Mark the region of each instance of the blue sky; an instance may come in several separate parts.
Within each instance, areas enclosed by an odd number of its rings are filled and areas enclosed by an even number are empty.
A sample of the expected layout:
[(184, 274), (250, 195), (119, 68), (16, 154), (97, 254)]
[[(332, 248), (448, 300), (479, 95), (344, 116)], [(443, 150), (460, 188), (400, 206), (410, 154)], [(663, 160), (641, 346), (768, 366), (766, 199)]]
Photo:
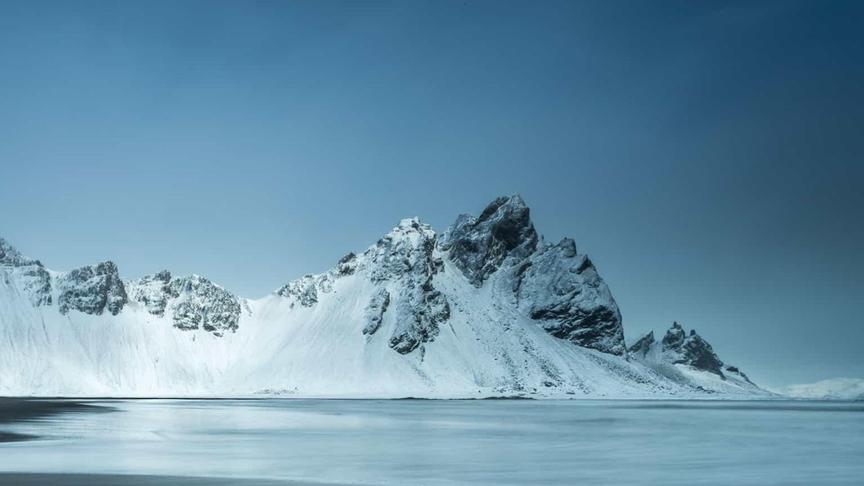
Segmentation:
[(176, 273), (202, 273), (243, 296), (261, 296), (303, 273), (323, 271), (349, 250), (363, 250), (402, 218), (416, 215), (442, 231), (460, 212), (478, 212), (496, 195), (521, 193), (532, 208), (537, 229), (549, 239), (571, 236), (594, 260), (621, 305), (629, 340), (650, 329), (664, 330), (674, 318), (704, 335), (724, 358), (768, 385), (864, 374), (862, 308), (864, 297), (864, 159), (864, 44), (862, 4), (854, 2), (239, 2), (0, 2), (0, 234), (58, 271), (111, 258), (127, 279), (166, 268)]

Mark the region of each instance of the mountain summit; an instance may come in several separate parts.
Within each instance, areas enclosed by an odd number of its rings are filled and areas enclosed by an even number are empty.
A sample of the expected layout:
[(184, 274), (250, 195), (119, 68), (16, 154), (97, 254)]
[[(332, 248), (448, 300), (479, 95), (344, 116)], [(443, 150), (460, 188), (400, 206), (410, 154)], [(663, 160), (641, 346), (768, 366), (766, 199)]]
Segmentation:
[(568, 237), (551, 245), (540, 238), (530, 218), (530, 210), (519, 195), (494, 199), (478, 216), (461, 215), (442, 236), (416, 218), (405, 219), (364, 252), (348, 253), (324, 273), (302, 276), (260, 299), (243, 299), (200, 275), (176, 276), (167, 270), (131, 280), (123, 280), (115, 263), (104, 262), (65, 272), (51, 272), (0, 238), (0, 393), (8, 395), (244, 395), (256, 393), (313, 396), (399, 396), (466, 397), (509, 395), (564, 396), (685, 396), (716, 392), (748, 394), (763, 393), (744, 376), (724, 365), (705, 341), (675, 324), (660, 344), (648, 335), (627, 352), (619, 307), (591, 260)]

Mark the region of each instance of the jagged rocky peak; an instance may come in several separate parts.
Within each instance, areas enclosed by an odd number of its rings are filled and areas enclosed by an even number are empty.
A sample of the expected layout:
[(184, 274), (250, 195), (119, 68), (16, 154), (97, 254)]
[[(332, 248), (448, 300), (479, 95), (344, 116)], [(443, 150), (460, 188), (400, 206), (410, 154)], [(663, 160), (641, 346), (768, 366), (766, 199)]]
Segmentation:
[(22, 283), (24, 289), (33, 305), (49, 305), (53, 302), (52, 293), (51, 276), (39, 260), (30, 259), (24, 256), (15, 248), (4, 239), (0, 237), (0, 272), (15, 274)]
[(106, 310), (116, 316), (123, 308), (127, 302), (127, 295), (124, 283), (120, 278), (116, 265), (109, 260), (98, 264), (81, 267), (60, 276), (57, 280), (59, 309), (61, 313), (65, 314), (72, 310), (89, 314), (100, 315)]
[(542, 244), (536, 251), (514, 268), (513, 273), (514, 290), (520, 306), (531, 318), (539, 321), (545, 330), (554, 336), (572, 341), (578, 345), (617, 355), (626, 353), (621, 314), (611, 292), (588, 257), (578, 253), (573, 239), (565, 238), (556, 244)]
[(193, 330), (202, 329), (221, 337), (227, 330), (232, 332), (238, 330), (241, 307), (239, 299), (228, 291), (204, 277), (197, 275), (181, 277), (173, 277), (169, 271), (165, 270), (154, 274), (143, 277), (131, 285), (133, 299), (143, 304), (149, 313), (161, 317), (167, 314), (171, 316), (174, 327), (183, 330)]
[(692, 328), (688, 335), (682, 326), (675, 321), (672, 326), (667, 332), (662, 341), (662, 351), (672, 356), (674, 364), (686, 364), (698, 369), (708, 371), (722, 376), (723, 363), (714, 351), (711, 345), (700, 336)]
[(289, 283), (277, 290), (276, 294), (290, 300), (291, 306), (310, 307), (318, 305), (324, 294), (333, 293), (336, 282), (345, 277), (368, 279), (374, 290), (364, 310), (365, 322), (362, 332), (371, 338), (381, 332), (386, 312), (393, 313), (392, 325), (387, 327), (387, 345), (401, 354), (407, 354), (421, 347), (423, 343), (432, 341), (438, 333), (440, 323), (449, 318), (450, 308), (446, 297), (433, 286), (433, 276), (443, 268), (443, 261), (435, 254), (437, 235), (428, 224), (422, 223), (416, 218), (402, 219), (398, 225), (360, 255), (349, 253), (338, 261), (335, 267), (324, 273), (316, 275), (307, 275)]
[(402, 219), (399, 224), (395, 227), (364, 253), (369, 263), (369, 276), (372, 281), (379, 282), (394, 279), (408, 273), (434, 274), (443, 263), (439, 258), (435, 258), (433, 254), (437, 239), (437, 235), (428, 224), (420, 222), (418, 218)]
[(303, 307), (310, 307), (314, 305), (318, 302), (319, 292), (324, 293), (331, 291), (332, 287), (332, 279), (330, 275), (328, 273), (315, 275), (306, 275), (285, 285), (276, 291), (277, 295), (291, 299), (292, 308), (296, 303)]
[(169, 299), (171, 298), (169, 285), (172, 277), (171, 273), (166, 269), (155, 274), (144, 276), (132, 285), (133, 289), (133, 299), (144, 304), (149, 313), (158, 316), (163, 316)]
[(356, 270), (358, 262), (356, 254), (352, 252), (349, 252), (338, 261), (336, 269), (336, 273), (340, 276), (345, 276), (352, 275)]
[(322, 274), (309, 274), (290, 282), (274, 292), (280, 296), (291, 300), (291, 307), (298, 305), (305, 307), (311, 307), (318, 303), (320, 295), (332, 292), (334, 283), (336, 279), (353, 275), (357, 270), (360, 263), (356, 253), (350, 252), (338, 260), (335, 267)]
[(450, 306), (445, 295), (433, 287), (433, 276), (443, 268), (443, 262), (435, 253), (437, 237), (434, 231), (416, 218), (402, 220), (397, 226), (364, 253), (368, 268), (368, 278), (374, 284), (384, 287), (390, 285), (393, 289), (394, 295), (385, 290), (377, 290), (366, 307), (367, 322), (363, 332), (371, 336), (377, 332), (388, 309), (395, 311), (393, 327), (388, 339), (388, 346), (403, 355), (421, 347), (423, 343), (433, 341), (439, 331), (439, 324), (450, 318)]
[(35, 260), (25, 257), (14, 247), (6, 240), (0, 236), (0, 265), (12, 267), (16, 267), (29, 265), (33, 265), (33, 264), (41, 266), (41, 263), (37, 260)]
[(626, 352), (620, 311), (609, 289), (588, 257), (579, 254), (573, 239), (565, 238), (556, 244), (541, 243), (530, 217), (530, 210), (520, 196), (498, 197), (484, 209), (479, 217), (461, 215), (443, 237), (439, 247), (472, 284), (480, 288), (493, 274), (500, 274), (513, 281), (509, 285), (515, 293), (519, 308), (551, 334), (582, 346), (621, 356)]
[(672, 349), (679, 349), (683, 344), (686, 338), (686, 333), (682, 326), (681, 326), (676, 320), (667, 331), (662, 340), (663, 350)]
[(645, 357), (650, 351), (656, 342), (653, 330), (643, 336), (638, 340), (634, 344), (628, 348), (629, 353), (641, 357)]
[(710, 344), (706, 341), (693, 329), (688, 332), (678, 322), (674, 322), (667, 331), (660, 342), (655, 341), (653, 330), (641, 338), (628, 348), (630, 355), (637, 360), (650, 363), (684, 365), (700, 370), (714, 373), (725, 380), (728, 376), (734, 376), (755, 387), (748, 377), (736, 367), (724, 364), (715, 352)]
[(239, 299), (231, 293), (207, 279), (197, 275), (192, 275), (187, 277), (172, 279), (169, 285), (170, 295), (175, 299), (172, 306), (174, 326), (186, 330), (192, 330), (201, 328), (218, 336), (222, 336), (225, 331), (237, 331), (241, 308)]
[(449, 257), (475, 286), (480, 287), (488, 276), (498, 270), (509, 257), (519, 259), (529, 256), (535, 249), (539, 239), (530, 218), (530, 210), (519, 195), (500, 197), (489, 204), (479, 216), (461, 215), (447, 232), (441, 243), (441, 249), (449, 252)]

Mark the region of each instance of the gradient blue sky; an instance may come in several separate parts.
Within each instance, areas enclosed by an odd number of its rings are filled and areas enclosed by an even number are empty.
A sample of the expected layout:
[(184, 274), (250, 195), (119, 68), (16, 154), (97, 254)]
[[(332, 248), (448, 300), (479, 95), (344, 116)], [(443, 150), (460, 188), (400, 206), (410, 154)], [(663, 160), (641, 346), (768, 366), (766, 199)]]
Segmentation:
[(538, 230), (551, 240), (571, 235), (596, 263), (622, 308), (628, 340), (650, 329), (664, 330), (674, 318), (702, 333), (725, 359), (769, 385), (864, 374), (862, 310), (864, 299), (864, 3), (858, 2), (339, 2), (2, 2), (0, 15), (0, 235), (58, 271), (106, 259), (114, 259), (127, 279), (166, 268), (178, 273), (200, 272), (243, 296), (261, 296), (301, 274), (325, 270), (347, 251), (365, 249), (401, 218), (417, 215), (442, 231), (460, 212), (477, 212), (496, 195), (521, 193), (531, 206)]

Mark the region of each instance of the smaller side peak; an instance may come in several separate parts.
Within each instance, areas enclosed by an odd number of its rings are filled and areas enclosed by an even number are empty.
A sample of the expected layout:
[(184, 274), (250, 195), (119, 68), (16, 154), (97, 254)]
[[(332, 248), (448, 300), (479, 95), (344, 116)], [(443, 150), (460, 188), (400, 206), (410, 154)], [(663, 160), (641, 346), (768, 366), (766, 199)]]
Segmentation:
[(667, 331), (662, 340), (663, 348), (664, 350), (673, 349), (678, 349), (683, 345), (686, 335), (682, 326), (676, 321), (675, 321)]
[(429, 224), (421, 222), (418, 217), (403, 219), (385, 235), (382, 239), (396, 240), (415, 235), (434, 235), (434, 232)]
[(575, 242), (572, 238), (566, 237), (560, 240), (556, 245), (562, 252), (564, 256), (569, 257), (574, 257), (578, 254), (577, 249)]
[(72, 270), (62, 275), (58, 282), (59, 298), (58, 296), (59, 309), (62, 314), (66, 314), (72, 309), (83, 313), (101, 315), (106, 309), (113, 315), (117, 315), (124, 307), (128, 300), (125, 287), (115, 263), (109, 260), (101, 262), (95, 265), (89, 265)]
[(106, 260), (95, 265), (95, 270), (96, 274), (118, 274), (119, 270), (117, 266), (114, 262), (110, 260)]
[(29, 258), (21, 254), (13, 245), (0, 236), (0, 265), (19, 266), (35, 265), (42, 268), (42, 265), (40, 261)]
[(632, 345), (628, 349), (629, 353), (638, 355), (643, 358), (650, 350), (653, 344), (656, 342), (653, 330), (647, 333), (640, 338)]
[(419, 217), (414, 216), (416, 217), (405, 218), (401, 219), (398, 225), (399, 226), (406, 226), (415, 227), (420, 224), (420, 222)]
[(531, 221), (529, 208), (518, 195), (497, 198), (487, 205), (478, 218), (461, 215), (447, 232), (441, 243), (440, 248), (449, 252), (449, 257), (475, 287), (480, 287), (490, 274), (495, 272), (505, 264), (505, 260), (518, 261), (533, 253), (537, 249), (539, 237)]
[(358, 265), (357, 256), (354, 252), (350, 252), (338, 260), (336, 267), (336, 271), (339, 276), (345, 276), (353, 274), (356, 270)]
[(523, 198), (517, 194), (507, 196), (502, 196), (498, 197), (488, 204), (479, 216), (478, 221), (484, 221), (497, 212), (511, 213), (515, 212), (528, 211), (529, 209)]

